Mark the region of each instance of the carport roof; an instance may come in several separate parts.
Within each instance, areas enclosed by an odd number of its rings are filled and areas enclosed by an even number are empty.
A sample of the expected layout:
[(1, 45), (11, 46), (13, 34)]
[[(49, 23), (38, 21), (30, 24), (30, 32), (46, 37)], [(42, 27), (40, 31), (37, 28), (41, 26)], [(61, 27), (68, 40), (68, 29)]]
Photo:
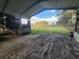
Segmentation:
[(75, 9), (79, 8), (79, 0), (0, 0), (0, 12), (3, 13), (10, 14), (11, 15), (18, 16), (26, 18), (30, 18), (32, 16), (45, 9), (73, 9), (77, 8)]

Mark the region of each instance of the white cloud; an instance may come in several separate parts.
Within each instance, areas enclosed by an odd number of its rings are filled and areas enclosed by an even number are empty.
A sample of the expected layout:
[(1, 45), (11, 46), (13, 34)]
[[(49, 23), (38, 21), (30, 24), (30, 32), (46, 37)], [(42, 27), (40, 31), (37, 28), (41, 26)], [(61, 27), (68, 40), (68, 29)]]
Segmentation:
[(45, 18), (41, 19), (34, 16), (34, 17), (31, 18), (31, 23), (34, 23), (40, 21), (44, 21), (44, 20), (49, 22), (50, 23), (54, 23), (55, 25), (58, 20), (58, 17), (55, 17), (53, 16), (49, 18)]
[(30, 19), (31, 21), (31, 23), (36, 23), (34, 22), (40, 21), (40, 19), (34, 16)]
[(55, 12), (57, 10), (50, 10), (51, 12)]

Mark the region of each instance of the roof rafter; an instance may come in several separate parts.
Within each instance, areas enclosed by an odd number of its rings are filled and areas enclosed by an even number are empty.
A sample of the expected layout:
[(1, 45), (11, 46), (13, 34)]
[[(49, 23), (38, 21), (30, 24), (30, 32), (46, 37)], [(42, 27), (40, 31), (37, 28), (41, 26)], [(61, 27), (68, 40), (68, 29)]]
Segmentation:
[(45, 0), (39, 0), (34, 3), (29, 7), (19, 14), (22, 15), (31, 8), (37, 4), (43, 1), (47, 1)]

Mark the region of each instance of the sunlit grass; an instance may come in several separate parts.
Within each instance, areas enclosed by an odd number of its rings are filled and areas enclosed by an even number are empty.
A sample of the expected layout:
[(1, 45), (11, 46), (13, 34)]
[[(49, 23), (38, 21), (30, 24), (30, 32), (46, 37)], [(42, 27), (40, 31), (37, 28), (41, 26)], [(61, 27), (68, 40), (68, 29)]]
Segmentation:
[(36, 34), (43, 33), (61, 33), (65, 35), (66, 37), (69, 33), (69, 30), (65, 27), (52, 27), (54, 26), (48, 27), (38, 27), (32, 26), (32, 34)]

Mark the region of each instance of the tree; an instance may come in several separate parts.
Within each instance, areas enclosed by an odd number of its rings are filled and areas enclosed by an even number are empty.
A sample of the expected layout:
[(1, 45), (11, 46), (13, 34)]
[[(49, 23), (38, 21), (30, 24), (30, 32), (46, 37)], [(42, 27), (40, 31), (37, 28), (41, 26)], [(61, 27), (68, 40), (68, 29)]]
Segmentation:
[(40, 27), (48, 26), (49, 22), (48, 24), (48, 21), (39, 21), (34, 24), (37, 26), (42, 26)]
[(74, 10), (67, 10), (63, 12), (59, 17), (59, 22), (57, 23), (64, 25), (73, 26), (75, 24), (76, 18), (76, 12), (75, 14)]

